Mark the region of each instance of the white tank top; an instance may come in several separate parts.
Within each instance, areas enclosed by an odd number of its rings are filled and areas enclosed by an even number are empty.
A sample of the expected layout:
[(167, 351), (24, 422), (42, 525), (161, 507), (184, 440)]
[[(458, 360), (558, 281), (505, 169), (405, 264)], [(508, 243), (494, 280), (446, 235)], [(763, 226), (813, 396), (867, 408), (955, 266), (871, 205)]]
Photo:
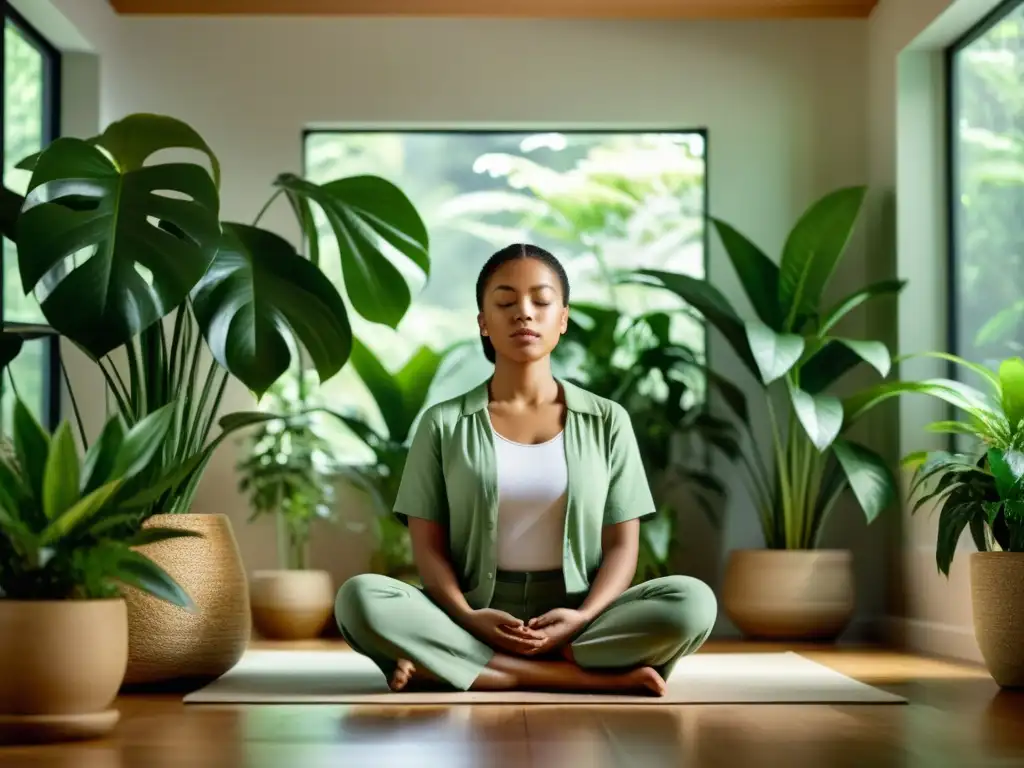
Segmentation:
[(519, 571), (560, 570), (562, 566), (564, 528), (568, 482), (563, 433), (544, 443), (531, 445), (513, 442), (495, 432), (499, 508), (497, 524), (497, 566), (500, 570)]

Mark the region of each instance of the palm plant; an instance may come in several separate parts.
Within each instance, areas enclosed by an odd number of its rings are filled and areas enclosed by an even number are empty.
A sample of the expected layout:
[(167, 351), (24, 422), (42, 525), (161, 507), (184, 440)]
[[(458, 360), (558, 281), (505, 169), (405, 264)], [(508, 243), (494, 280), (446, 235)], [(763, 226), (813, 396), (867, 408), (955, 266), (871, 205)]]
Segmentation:
[[(196, 533), (149, 526), (138, 531), (124, 522), (135, 521), (152, 496), (175, 483), (181, 468), (167, 467), (152, 482), (148, 470), (157, 463), (172, 423), (172, 410), (164, 406), (127, 428), (119, 415), (110, 419), (80, 462), (69, 422), (63, 421), (51, 436), (45, 431), (19, 397), (15, 397), (12, 441), (0, 454), (0, 598), (10, 600), (54, 600), (117, 598), (120, 588), (128, 585), (190, 611), (195, 607), (189, 595), (162, 569), (134, 547)], [(21, 338), (4, 335), (0, 349), (4, 369), (21, 349)]]
[[(230, 375), (259, 397), (291, 367), (296, 354), (304, 351), (322, 382), (338, 372), (350, 356), (352, 336), (346, 303), (319, 268), (321, 237), (313, 212), (322, 213), (338, 249), (351, 308), (369, 320), (396, 326), (410, 303), (410, 289), (389, 254), (400, 253), (428, 272), (427, 233), (416, 211), (402, 192), (385, 180), (370, 176), (342, 178), (318, 186), (286, 172), (274, 180), (272, 195), (251, 224), (220, 221), (220, 168), (216, 155), (197, 132), (180, 121), (160, 115), (136, 114), (114, 123), (91, 139), (60, 138), (18, 166), (33, 171), (25, 198), (5, 189), (0, 222), (17, 247), (20, 274), (25, 293), (36, 292), (48, 324), (97, 363), (122, 419), (130, 426), (166, 406), (174, 415), (169, 437), (153, 470), (188, 463), (191, 471), (152, 502), (144, 514), (188, 512), (211, 452), (230, 432), (266, 418), (266, 414), (234, 413), (220, 419), (220, 434), (208, 441)], [(282, 237), (257, 226), (265, 211), (282, 194), (290, 203), (308, 246), (307, 259)], [(191, 162), (146, 162), (162, 150), (192, 150), (206, 155), (210, 168)], [(72, 402), (82, 443), (89, 444), (72, 389)], [(123, 353), (126, 366), (115, 365), (115, 355)]]
[(268, 392), (267, 409), (281, 418), (259, 424), (249, 436), (247, 451), (237, 466), (240, 477), (239, 490), (248, 494), (253, 513), (249, 522), (266, 515), (274, 515), (278, 524), (279, 559), (282, 567), (300, 570), (307, 568), (309, 539), (312, 522), (317, 519), (331, 519), (334, 514), (334, 493), (333, 476), (337, 469), (331, 455), (331, 447), (318, 422), (318, 414), (308, 411), (317, 402), (305, 395), (311, 383), (308, 370), (298, 376), (286, 376), (274, 383)]
[[(744, 321), (721, 292), (708, 282), (661, 270), (639, 269), (623, 279), (669, 290), (679, 296), (721, 333), (764, 392), (772, 439), (772, 465), (762, 456), (751, 434), (751, 450), (740, 452), (747, 487), (756, 505), (766, 546), (772, 549), (815, 549), (829, 516), (846, 489), (850, 489), (870, 523), (895, 497), (895, 482), (884, 460), (876, 452), (841, 435), (855, 421), (841, 399), (828, 390), (844, 375), (862, 362), (871, 365), (883, 378), (890, 373), (891, 353), (881, 341), (849, 338), (835, 333), (841, 320), (858, 307), (875, 298), (898, 293), (905, 283), (898, 280), (881, 281), (855, 291), (831, 306), (824, 305), (824, 293), (851, 236), (867, 190), (860, 186), (833, 191), (807, 208), (790, 232), (778, 263), (724, 220), (711, 219), (757, 317)], [(874, 402), (862, 401), (858, 417)]]
[(968, 528), (978, 551), (1024, 552), (1024, 360), (1016, 356), (1002, 361), (997, 373), (952, 355), (940, 355), (977, 373), (987, 385), (988, 393), (955, 381), (935, 380), (919, 383), (913, 390), (941, 398), (962, 412), (964, 419), (936, 421), (928, 426), (929, 432), (967, 437), (970, 444), (966, 451), (924, 451), (908, 454), (903, 460), (904, 466), (914, 468), (909, 495), (918, 497), (912, 509), (914, 514), (930, 502), (939, 510), (936, 550), (936, 563), (940, 572), (948, 576), (960, 536)]

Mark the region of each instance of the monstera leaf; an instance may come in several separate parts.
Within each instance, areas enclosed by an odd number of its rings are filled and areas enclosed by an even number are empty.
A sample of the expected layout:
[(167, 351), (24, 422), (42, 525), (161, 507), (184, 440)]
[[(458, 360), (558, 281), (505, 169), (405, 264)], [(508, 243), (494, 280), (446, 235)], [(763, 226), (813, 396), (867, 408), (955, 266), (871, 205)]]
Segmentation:
[(146, 165), (118, 165), (92, 141), (64, 137), (50, 144), (36, 159), (25, 202), (17, 223), (17, 241), (22, 285), (27, 294), (42, 283), (51, 289), (39, 302), (49, 324), (97, 358), (106, 355), (179, 306), (213, 261), (220, 238), (219, 203), (215, 182), (202, 166), (180, 162)]
[(234, 223), (225, 223), (222, 244), (209, 270), (192, 293), (195, 316), (216, 360), (260, 396), (290, 367), (292, 356), (288, 340), (296, 338), (308, 353), (322, 381), (337, 373), (351, 352), (352, 336), (345, 308), (341, 298), (324, 274), (281, 237), (256, 227)]
[(416, 209), (400, 189), (383, 178), (366, 175), (338, 179), (319, 185), (290, 174), (281, 174), (275, 184), (285, 191), (292, 203), (310, 247), (311, 257), (319, 258), (322, 248), (321, 237), (313, 222), (312, 206), (318, 207), (325, 216), (338, 249), (344, 281), (352, 307), (361, 316), (369, 321), (396, 327), (410, 306), (412, 293), (402, 274), (386, 253), (392, 249), (404, 255), (429, 276), (428, 232)]

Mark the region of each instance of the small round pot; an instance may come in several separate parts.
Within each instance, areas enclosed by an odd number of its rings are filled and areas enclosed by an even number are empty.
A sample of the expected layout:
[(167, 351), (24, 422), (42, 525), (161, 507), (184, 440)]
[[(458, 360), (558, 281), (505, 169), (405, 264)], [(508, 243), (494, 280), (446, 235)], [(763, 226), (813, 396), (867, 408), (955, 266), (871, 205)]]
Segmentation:
[(760, 550), (734, 550), (730, 555), (724, 576), (722, 602), (724, 612), (744, 635), (752, 639), (827, 642), (835, 640), (848, 626), (855, 610), (855, 596), (852, 554), (847, 550)]
[(129, 658), (125, 681), (126, 686), (180, 690), (195, 689), (224, 674), (239, 661), (251, 638), (248, 585), (239, 550), (229, 518), (222, 514), (189, 514), (153, 515), (144, 526), (185, 529), (199, 533), (202, 537), (188, 537), (166, 540), (143, 546), (138, 549), (167, 572), (191, 597), (196, 605), (193, 613), (132, 588), (125, 589), (129, 621)]
[(998, 552), (977, 552), (970, 555), (970, 566), (973, 619), (976, 640), (988, 670), (997, 684), (1004, 688), (1024, 688), (1024, 564), (1024, 553)]
[(335, 595), (332, 578), (326, 570), (266, 570), (253, 573), (251, 588), (251, 602), (253, 622), (260, 635), (268, 639), (299, 640), (316, 638), (322, 634), (333, 614)]
[(0, 600), (0, 741), (57, 741), (101, 735), (117, 724), (118, 712), (110, 707), (121, 685), (126, 670), (128, 654), (128, 628), (126, 604), (123, 599), (35, 601)]

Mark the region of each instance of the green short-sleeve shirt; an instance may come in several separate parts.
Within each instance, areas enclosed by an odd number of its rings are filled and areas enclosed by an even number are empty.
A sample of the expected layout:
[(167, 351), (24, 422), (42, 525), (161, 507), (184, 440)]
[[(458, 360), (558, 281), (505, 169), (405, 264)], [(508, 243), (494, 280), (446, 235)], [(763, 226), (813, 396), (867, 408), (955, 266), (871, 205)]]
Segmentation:
[[(411, 516), (443, 523), (447, 528), (453, 566), (467, 601), (474, 608), (488, 607), (492, 598), (497, 559), (497, 477), (493, 432), (488, 411), (488, 389), (486, 381), (466, 393), (434, 405), (424, 412), (412, 442), (393, 510), (404, 523)], [(585, 595), (601, 562), (601, 534), (604, 526), (655, 514), (655, 506), (629, 416), (621, 405), (560, 379), (567, 409), (564, 439), (568, 471), (568, 492), (562, 566), (568, 595)]]

